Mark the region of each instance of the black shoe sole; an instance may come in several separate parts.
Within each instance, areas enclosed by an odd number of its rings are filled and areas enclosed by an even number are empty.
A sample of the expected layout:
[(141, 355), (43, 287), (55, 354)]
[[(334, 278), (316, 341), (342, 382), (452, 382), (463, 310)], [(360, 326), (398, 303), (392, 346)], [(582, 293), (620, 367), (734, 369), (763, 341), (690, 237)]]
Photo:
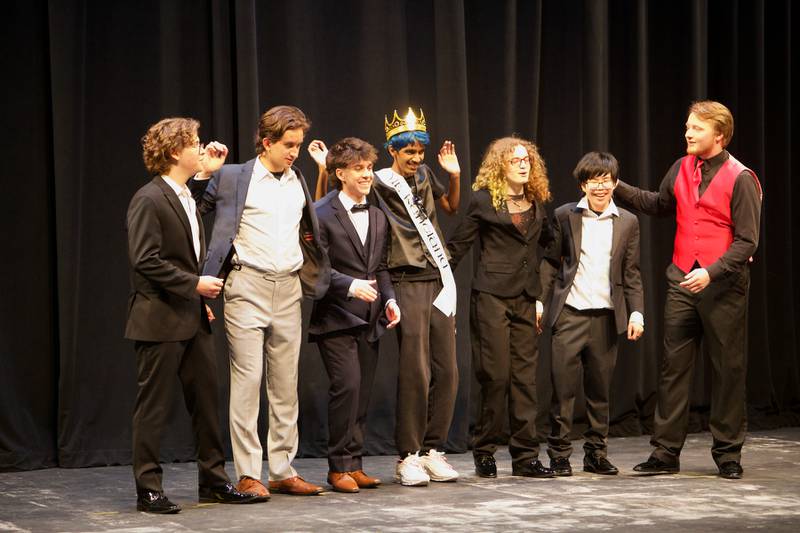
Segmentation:
[(496, 472), (494, 473), (486, 473), (480, 472), (476, 470), (476, 474), (478, 477), (485, 478), (496, 478), (497, 476)]
[(571, 471), (559, 471), (553, 470), (554, 476), (557, 477), (569, 477), (573, 476), (573, 472)]
[(137, 504), (137, 511), (142, 512), (153, 514), (177, 514), (181, 511), (180, 507), (176, 508), (164, 509), (157, 509), (147, 508), (143, 506)]
[(675, 474), (679, 473), (679, 469), (661, 469), (659, 470), (649, 470), (645, 471), (639, 470), (640, 471), (634, 470), (635, 475), (645, 476), (664, 475)]
[(601, 471), (593, 468), (591, 467), (584, 466), (583, 471), (585, 472), (592, 473), (600, 475), (616, 475), (620, 472), (617, 470)]
[(523, 473), (518, 473), (512, 472), (512, 476), (522, 477), (526, 477), (540, 479), (549, 479), (557, 477), (555, 474), (549, 474), (541, 475), (543, 474)]
[(212, 496), (203, 496), (198, 498), (198, 503), (209, 503), (232, 504), (245, 504), (256, 503), (259, 498), (255, 496), (245, 499), (227, 500), (220, 497)]

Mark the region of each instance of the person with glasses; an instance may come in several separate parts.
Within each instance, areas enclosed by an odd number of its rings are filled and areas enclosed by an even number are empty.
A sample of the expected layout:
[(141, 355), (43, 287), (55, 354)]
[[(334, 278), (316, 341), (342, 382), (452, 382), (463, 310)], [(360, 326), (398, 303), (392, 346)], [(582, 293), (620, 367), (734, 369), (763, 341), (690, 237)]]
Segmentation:
[(502, 439), (505, 426), (503, 416), (507, 411), (510, 434), (508, 444), (512, 460), (512, 475), (547, 479), (554, 476), (539, 460), (539, 445), (536, 429), (536, 375), (538, 360), (538, 340), (541, 318), (540, 247), (550, 244), (551, 234), (544, 205), (551, 198), (545, 163), (534, 144), (517, 136), (497, 139), (489, 146), (480, 166), (466, 214), (447, 242), (452, 266), (456, 267), (477, 239), (480, 244), (479, 257), (472, 283), (470, 318), (474, 368), (480, 387), (479, 414), (473, 437), (473, 452), (476, 474), (493, 479), (498, 474), (494, 455)]
[(695, 102), (689, 108), (685, 126), (686, 155), (675, 161), (662, 180), (659, 191), (648, 191), (620, 182), (618, 196), (635, 210), (652, 215), (674, 215), (677, 223), (672, 261), (666, 270), (667, 288), (664, 312), (664, 352), (660, 370), (652, 443), (655, 448), (648, 460), (635, 466), (633, 470), (645, 475), (677, 473), (680, 469), (679, 459), (688, 429), (692, 376), (702, 342), (711, 363), (711, 399), (709, 425), (713, 438), (711, 453), (722, 479), (742, 478), (741, 452), (746, 432), (747, 311), (750, 280), (750, 263), (758, 245), (762, 196), (761, 186), (754, 172), (742, 164), (726, 150), (734, 132), (734, 121), (730, 110), (721, 103), (707, 100)]
[(643, 292), (639, 263), (639, 224), (635, 215), (614, 205), (613, 192), (617, 184), (618, 162), (612, 154), (604, 152), (589, 152), (580, 159), (573, 173), (583, 196), (578, 202), (565, 204), (555, 210), (552, 224), (555, 237), (543, 268), (545, 286), (549, 296), (545, 309), (544, 326), (551, 329), (553, 402), (551, 408), (551, 432), (548, 438), (550, 466), (556, 476), (572, 476), (570, 460), (572, 449), (570, 438), (576, 399), (580, 386), (581, 368), (588, 426), (584, 436), (583, 471), (613, 476), (619, 471), (607, 458), (607, 441), (609, 426), (609, 401), (611, 381), (616, 362), (618, 335), (626, 333), (629, 340), (638, 340), (644, 332)]
[(210, 323), (215, 317), (204, 301), (218, 296), (224, 280), (200, 273), (206, 249), (203, 224), (186, 183), (193, 175), (202, 170), (212, 172), (221, 166), (227, 153), (225, 146), (213, 141), (206, 150), (198, 139), (199, 122), (189, 118), (166, 118), (151, 126), (142, 138), (143, 160), (152, 179), (134, 194), (127, 211), (128, 248), (131, 271), (131, 287), (125, 337), (135, 342), (138, 387), (133, 414), (133, 466), (139, 511), (160, 514), (176, 514), (182, 509), (164, 494), (159, 452), (161, 437), (168, 422), (177, 375), (181, 383), (197, 446), (199, 502), (246, 503), (255, 499), (236, 490), (224, 470), (225, 457), (219, 429), (216, 361)]

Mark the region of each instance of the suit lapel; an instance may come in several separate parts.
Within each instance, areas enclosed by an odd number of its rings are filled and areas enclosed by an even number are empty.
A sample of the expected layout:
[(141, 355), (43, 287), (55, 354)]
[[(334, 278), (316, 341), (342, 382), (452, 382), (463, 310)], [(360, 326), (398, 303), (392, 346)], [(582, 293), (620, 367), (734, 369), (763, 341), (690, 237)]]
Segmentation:
[[(524, 241), (526, 240), (526, 236), (522, 234), (513, 222), (509, 211), (506, 209), (500, 211), (496, 211), (496, 215), (501, 226), (511, 235), (517, 239)], [(490, 204), (490, 208), (494, 211), (494, 207)]]
[(621, 236), (622, 231), (620, 217), (616, 216), (612, 216), (612, 238), (611, 257), (613, 262), (613, 256), (615, 251), (620, 249), (619, 247)]
[(331, 200), (331, 204), (335, 211), (335, 215), (345, 231), (359, 256), (366, 263), (365, 251), (357, 232), (352, 222), (349, 217), (347, 212), (337, 195)]
[(237, 228), (240, 222), (245, 205), (247, 195), (252, 177), (255, 160), (254, 158), (243, 165), (237, 178), (236, 217)]
[(378, 226), (377, 228), (379, 208), (371, 205), (368, 210), (369, 216), (369, 222), (367, 242), (369, 255), (367, 263), (368, 270), (371, 271), (377, 269), (377, 265), (370, 264), (373, 258), (380, 258), (380, 252), (376, 253)]
[(570, 226), (573, 238), (574, 253), (574, 257), (579, 258), (580, 256), (582, 233), (582, 209), (574, 208), (569, 215)]
[(183, 206), (180, 200), (173, 189), (166, 183), (162, 177), (158, 176), (153, 180), (162, 191), (168, 202), (178, 217), (185, 231), (192, 254), (192, 257), (195, 257), (193, 239), (190, 222)]

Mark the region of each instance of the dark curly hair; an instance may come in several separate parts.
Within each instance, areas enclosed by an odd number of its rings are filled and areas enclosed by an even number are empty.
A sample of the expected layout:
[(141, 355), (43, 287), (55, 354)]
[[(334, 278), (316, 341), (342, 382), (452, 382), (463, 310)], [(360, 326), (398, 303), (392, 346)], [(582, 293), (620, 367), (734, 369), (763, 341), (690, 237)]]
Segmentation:
[(374, 163), (377, 159), (377, 151), (371, 144), (356, 137), (347, 137), (338, 141), (330, 147), (326, 159), (326, 167), (329, 177), (329, 186), (334, 187), (341, 188), (341, 183), (336, 174), (336, 169), (341, 168), (345, 168), (354, 163), (362, 161), (367, 161)]
[(144, 163), (147, 170), (152, 176), (166, 174), (175, 163), (172, 155), (181, 151), (186, 147), (194, 145), (200, 125), (199, 121), (192, 118), (174, 117), (163, 119), (150, 127), (141, 139)]

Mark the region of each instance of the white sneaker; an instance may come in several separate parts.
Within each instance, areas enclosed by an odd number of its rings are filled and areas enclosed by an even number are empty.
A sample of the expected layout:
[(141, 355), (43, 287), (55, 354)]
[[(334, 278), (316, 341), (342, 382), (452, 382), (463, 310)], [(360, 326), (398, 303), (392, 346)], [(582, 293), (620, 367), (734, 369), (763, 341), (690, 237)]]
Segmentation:
[(432, 448), (427, 454), (420, 457), (419, 462), (432, 481), (443, 482), (454, 481), (458, 479), (459, 475), (449, 463), (444, 456), (445, 452), (440, 452)]
[(399, 483), (405, 486), (424, 486), (428, 485), (430, 478), (422, 466), (418, 452), (414, 454), (409, 455), (402, 460), (398, 460), (396, 467), (395, 482)]

